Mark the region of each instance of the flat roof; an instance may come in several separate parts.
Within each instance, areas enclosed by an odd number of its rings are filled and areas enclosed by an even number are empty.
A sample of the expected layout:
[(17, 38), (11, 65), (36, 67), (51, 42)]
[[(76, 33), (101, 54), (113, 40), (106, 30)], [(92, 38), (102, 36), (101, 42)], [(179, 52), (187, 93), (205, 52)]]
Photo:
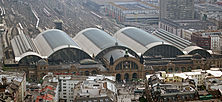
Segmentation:
[(115, 4), (129, 10), (137, 10), (150, 9), (155, 9), (155, 8), (142, 3), (143, 2), (114, 2)]

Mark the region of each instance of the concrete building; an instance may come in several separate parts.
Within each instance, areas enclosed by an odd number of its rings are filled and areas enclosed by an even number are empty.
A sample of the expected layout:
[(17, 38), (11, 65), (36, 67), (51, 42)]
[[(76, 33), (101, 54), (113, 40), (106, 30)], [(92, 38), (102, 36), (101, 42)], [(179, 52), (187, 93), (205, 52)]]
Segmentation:
[(160, 5), (159, 4), (159, 0), (142, 0), (140, 1), (144, 1), (148, 3), (159, 7)]
[(197, 18), (204, 20), (208, 20), (215, 23), (217, 25), (218, 29), (222, 29), (222, 19), (221, 21), (222, 17), (222, 8), (221, 6), (216, 4), (217, 3), (212, 4), (208, 3), (203, 3), (205, 4), (195, 4), (195, 10)]
[[(58, 100), (62, 100), (68, 102), (75, 102), (92, 101), (96, 100), (100, 101), (101, 100), (109, 102), (116, 101), (117, 89), (115, 83), (115, 77), (113, 76), (105, 76), (101, 75), (93, 76), (78, 76), (66, 74), (57, 75), (55, 74), (50, 73), (45, 76), (44, 77), (42, 86), (47, 86), (41, 90), (48, 88), (46, 87), (54, 87), (50, 89), (56, 90), (54, 92), (53, 98), (52, 98), (54, 102), (57, 102)], [(55, 99), (59, 99), (56, 101)]]
[(220, 68), (213, 68), (212, 70), (208, 70), (207, 73), (209, 73), (207, 77), (205, 77), (206, 82), (205, 80), (206, 88), (206, 89), (211, 90), (221, 90), (222, 88), (221, 83), (221, 79), (222, 71), (221, 73)]
[[(185, 101), (198, 100), (198, 96), (197, 92), (193, 86), (193, 85), (189, 83), (189, 80), (180, 80), (180, 78), (185, 79), (183, 78), (188, 78), (184, 75), (180, 74), (170, 75), (172, 74), (165, 75), (161, 73), (162, 74), (147, 75), (146, 92), (146, 98), (147, 96), (149, 100), (158, 101), (156, 102), (164, 101), (162, 102), (173, 101)], [(169, 82), (165, 82), (161, 80), (168, 80), (169, 78)], [(164, 79), (165, 76), (166, 79)], [(164, 77), (162, 77), (163, 75)]]
[(211, 46), (211, 38), (208, 36), (203, 36), (197, 33), (193, 33), (195, 34), (191, 35), (191, 41), (195, 43), (196, 45), (201, 47), (205, 49), (208, 49), (209, 50)]
[(196, 32), (191, 35), (191, 41), (197, 44), (197, 46), (198, 46), (202, 47), (206, 49), (210, 49), (216, 52), (220, 52), (221, 50), (221, 36), (222, 34), (220, 30), (208, 30), (206, 31), (202, 31)]
[[(165, 71), (161, 71), (157, 72), (156, 76), (161, 80), (161, 82), (169, 83), (186, 82), (188, 80), (192, 80), (194, 81), (196, 85), (195, 87), (207, 84), (204, 82), (206, 82), (206, 78), (219, 78), (222, 74), (221, 70), (218, 68), (210, 68), (209, 70), (205, 70), (201, 69), (191, 70), (190, 72), (174, 73), (166, 73)], [(150, 75), (146, 75), (147, 80), (154, 74), (148, 74)]]
[(154, 23), (158, 23), (159, 17), (159, 8), (157, 6), (140, 1), (134, 1), (132, 2), (110, 2), (105, 8), (105, 12), (110, 16), (116, 19), (117, 21), (122, 22), (139, 22)]
[(105, 78), (105, 76), (97, 76), (93, 77), (89, 77), (89, 79), (85, 81), (78, 83), (74, 88), (74, 102), (94, 101), (96, 100), (100, 102), (102, 101), (111, 102), (117, 101), (116, 96), (117, 98), (117, 89), (115, 85), (115, 77)]
[(189, 20), (194, 19), (194, 0), (160, 0), (160, 17), (161, 19), (164, 18), (175, 20)]
[[(105, 6), (109, 4), (111, 2), (108, 0), (84, 0), (85, 5), (90, 8), (93, 9), (93, 10), (98, 12), (99, 10), (100, 13), (104, 13), (105, 9)], [(112, 0), (112, 2), (128, 2), (133, 1), (135, 0)]]
[(197, 13), (199, 17), (198, 18), (205, 20), (208, 18), (210, 18), (214, 16), (221, 16), (222, 8), (222, 7), (219, 6), (215, 4), (206, 3), (203, 3), (199, 4), (195, 4), (195, 10)]
[(199, 31), (194, 29), (191, 29), (187, 30), (183, 30), (183, 35), (184, 39), (191, 41), (191, 37), (193, 33), (197, 32)]
[(185, 34), (188, 34), (184, 32), (187, 30), (191, 30), (190, 29), (199, 31), (208, 30), (216, 30), (218, 29), (217, 25), (209, 21), (193, 20), (173, 20), (162, 18), (159, 22), (159, 28), (163, 29), (178, 36), (182, 38), (186, 38), (188, 41), (189, 39), (189, 38), (187, 39), (187, 36), (190, 37), (187, 35)]
[(5, 102), (3, 101), (9, 102), (13, 101), (20, 102), (24, 101), (24, 100), (26, 96), (26, 74), (23, 72), (20, 73), (16, 72), (11, 72), (1, 71), (0, 74), (0, 101), (1, 101)]
[[(155, 101), (195, 101), (202, 100), (213, 101), (217, 101), (221, 99), (221, 94), (220, 89), (221, 91), (221, 84), (220, 86), (222, 73), (220, 69), (221, 68), (212, 68), (208, 70), (197, 69), (199, 70), (192, 70), (192, 72), (174, 73), (168, 74), (164, 71), (160, 71), (155, 74), (151, 74), (147, 75), (147, 79), (146, 96)], [(202, 87), (206, 85), (207, 91), (202, 90), (206, 90)]]
[(74, 89), (75, 85), (81, 80), (78, 80), (72, 79), (72, 77), (68, 75), (67, 76), (65, 75), (59, 75), (58, 79), (60, 84), (59, 85), (59, 89), (60, 87), (59, 92), (59, 98), (65, 100), (67, 100), (67, 102), (73, 102), (74, 100)]

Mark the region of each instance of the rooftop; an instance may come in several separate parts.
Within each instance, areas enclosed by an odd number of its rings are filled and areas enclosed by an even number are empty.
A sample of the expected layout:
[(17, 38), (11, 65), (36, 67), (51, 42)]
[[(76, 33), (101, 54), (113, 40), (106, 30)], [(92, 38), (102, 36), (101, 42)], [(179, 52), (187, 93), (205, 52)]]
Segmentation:
[(2, 78), (6, 77), (5, 78), (7, 79), (7, 83), (10, 83), (14, 80), (20, 82), (22, 82), (24, 78), (25, 74), (24, 72), (11, 72), (1, 71), (0, 69), (0, 81), (2, 84)]
[(217, 5), (206, 3), (204, 4), (195, 4), (195, 7), (200, 9), (201, 10), (209, 12), (222, 12), (222, 7), (221, 7)]
[(191, 42), (180, 37), (175, 35), (176, 34), (173, 34), (162, 29), (157, 29), (153, 34), (169, 43), (170, 43), (181, 49), (183, 49), (191, 45)]
[(60, 49), (66, 47), (71, 47), (78, 48), (80, 49), (76, 43), (72, 40), (70, 36), (69, 36), (64, 32), (60, 30), (54, 29), (50, 29), (52, 30), (47, 30), (39, 34), (34, 40), (35, 44), (37, 47), (39, 51), (42, 56), (47, 56), (47, 57), (51, 55), (54, 51), (55, 52)]
[(114, 4), (120, 6), (122, 8), (129, 10), (138, 10), (151, 9), (155, 9), (155, 8), (148, 5), (142, 2), (114, 2)]
[[(110, 2), (110, 0), (90, 0), (92, 1), (99, 5), (104, 5)], [(111, 0), (114, 2), (120, 2), (131, 1), (135, 1), (133, 0)]]
[(92, 55), (96, 55), (95, 56), (103, 50), (110, 47), (115, 46), (115, 45), (117, 41), (119, 46), (123, 46), (123, 44), (122, 44), (114, 38), (105, 32), (99, 29), (95, 28), (88, 28), (86, 29), (81, 31), (73, 38), (83, 50), (92, 56)]
[(162, 21), (160, 22), (163, 22), (172, 26), (181, 28), (185, 29), (189, 29), (202, 30), (206, 30), (213, 26), (215, 26), (217, 25), (209, 21), (197, 20), (172, 20), (164, 18), (160, 20)]
[(161, 39), (152, 34), (149, 33), (141, 29), (133, 27), (127, 27), (123, 28), (116, 32), (114, 36), (119, 40), (125, 44), (130, 47), (138, 53), (141, 53), (142, 54), (148, 50), (147, 47), (152, 43), (163, 42), (165, 41)]

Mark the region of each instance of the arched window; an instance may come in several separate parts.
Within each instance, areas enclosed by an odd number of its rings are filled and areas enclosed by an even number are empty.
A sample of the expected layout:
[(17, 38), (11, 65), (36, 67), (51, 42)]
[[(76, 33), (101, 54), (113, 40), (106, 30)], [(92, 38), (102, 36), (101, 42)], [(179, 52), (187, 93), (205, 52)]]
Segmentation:
[(124, 79), (125, 81), (129, 81), (129, 74), (127, 73), (124, 74)]
[(90, 73), (92, 73), (92, 75), (96, 75), (97, 74), (96, 70), (94, 70)]
[(89, 71), (85, 71), (85, 75), (88, 76), (89, 76), (90, 72), (89, 74)]
[(116, 79), (117, 81), (121, 81), (121, 74), (116, 74)]
[(187, 71), (185, 67), (181, 67), (182, 71), (183, 72)]
[(169, 67), (171, 68), (168, 68), (168, 72), (171, 72), (169, 73), (173, 72), (173, 68)]
[(19, 61), (19, 65), (36, 65), (37, 63), (41, 58), (37, 56), (33, 55), (28, 55), (30, 56), (27, 56), (23, 58)]
[(188, 68), (188, 71), (191, 71), (192, 69), (192, 67), (190, 65)]
[(202, 67), (198, 66), (195, 68), (199, 69)]
[(134, 62), (130, 61), (123, 61), (119, 63), (118, 63), (115, 68), (115, 70), (121, 70), (134, 69), (138, 69), (138, 65)]
[(132, 79), (137, 79), (137, 73), (133, 73), (132, 75)]

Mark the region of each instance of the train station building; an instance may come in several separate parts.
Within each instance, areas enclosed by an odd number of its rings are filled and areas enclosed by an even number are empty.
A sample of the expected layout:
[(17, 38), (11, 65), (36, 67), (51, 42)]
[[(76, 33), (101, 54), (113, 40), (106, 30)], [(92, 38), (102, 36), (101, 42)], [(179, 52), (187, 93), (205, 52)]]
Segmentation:
[(73, 38), (64, 32), (60, 30), (55, 29), (47, 30), (41, 33), (35, 38), (31, 38), (27, 35), (22, 32), (11, 40), (12, 47), (14, 55), (14, 58), (11, 63), (4, 63), (7, 70), (14, 71), (25, 71), (27, 74), (27, 78), (31, 80), (40, 80), (42, 76), (46, 75), (48, 72), (52, 72), (56, 74), (60, 74), (89, 75), (102, 74), (115, 76), (118, 81), (124, 80), (143, 79), (145, 78), (146, 74), (152, 73), (163, 70), (169, 73), (173, 72), (188, 71), (194, 69), (206, 68), (215, 67), (222, 67), (222, 62), (221, 58), (216, 58), (220, 55), (214, 55), (209, 51), (199, 47), (195, 46), (188, 46), (184, 49), (178, 48), (175, 44), (177, 43), (171, 43), (154, 35), (144, 31), (141, 29), (133, 27), (126, 27), (118, 31), (112, 36), (102, 30), (95, 28), (88, 28), (81, 31)]

